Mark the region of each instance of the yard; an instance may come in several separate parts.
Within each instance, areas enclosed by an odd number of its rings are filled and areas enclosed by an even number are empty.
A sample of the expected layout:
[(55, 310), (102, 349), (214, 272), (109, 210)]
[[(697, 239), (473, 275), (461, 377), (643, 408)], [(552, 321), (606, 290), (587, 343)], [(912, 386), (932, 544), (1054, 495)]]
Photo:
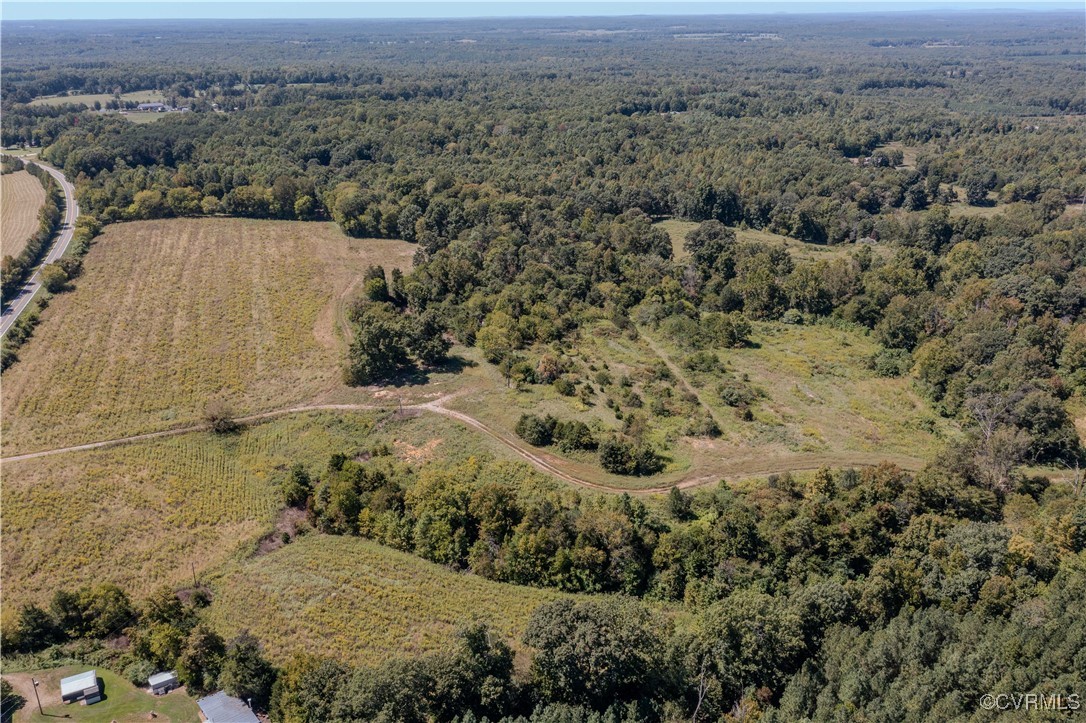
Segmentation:
[[(26, 702), (13, 716), (15, 723), (49, 721), (59, 719), (66, 719), (82, 723), (133, 723), (150, 719), (167, 723), (191, 723), (199, 720), (199, 710), (195, 701), (181, 688), (162, 696), (154, 696), (145, 690), (137, 688), (120, 676), (108, 670), (97, 668), (104, 696), (100, 702), (87, 706), (77, 703), (67, 704), (61, 703), (59, 681), (63, 678), (88, 670), (89, 666), (59, 668), (25, 673), (13, 673), (3, 675)], [(41, 699), (44, 716), (38, 712), (32, 679), (39, 680), (38, 693)]]

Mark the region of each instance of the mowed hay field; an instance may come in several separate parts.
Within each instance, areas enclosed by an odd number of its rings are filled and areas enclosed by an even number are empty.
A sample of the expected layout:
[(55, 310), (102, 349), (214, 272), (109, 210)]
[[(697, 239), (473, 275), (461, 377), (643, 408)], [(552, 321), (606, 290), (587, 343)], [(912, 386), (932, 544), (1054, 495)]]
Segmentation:
[(408, 269), (415, 247), (399, 240), (348, 239), (333, 224), (222, 219), (196, 219), (127, 223), (108, 227), (89, 252), (75, 290), (54, 299), (33, 338), (19, 352), (20, 361), (4, 373), (2, 389), (4, 456), (132, 435), (198, 423), (210, 398), (222, 398), (239, 415), (297, 404), (342, 387), (341, 371), (346, 345), (341, 329), (342, 308), (371, 263)]
[(193, 563), (198, 574), (254, 549), (257, 541), (270, 531), (282, 505), (278, 486), (292, 464), (299, 461), (314, 471), (324, 469), (330, 454), (354, 451), (372, 429), (375, 418), (362, 413), (300, 413), (254, 426), (238, 434), (190, 433), (105, 449), (64, 454), (4, 464), (3, 477), (2, 581), (7, 609), (28, 601), (46, 603), (56, 589), (108, 581), (119, 584), (139, 599), (160, 585), (190, 582)]
[(299, 652), (327, 655), (355, 664), (375, 664), (395, 655), (410, 656), (438, 649), (453, 636), (459, 624), (468, 621), (487, 622), (514, 647), (520, 640), (531, 613), (540, 603), (562, 597), (562, 592), (492, 582), (473, 575), (459, 573), (360, 538), (307, 535), (269, 554), (226, 566), (211, 583), (214, 599), (206, 618), (219, 633), (230, 637), (246, 627), (262, 641), (271, 659), (280, 663)]
[(45, 192), (39, 180), (25, 170), (0, 176), (0, 256), (16, 256), (22, 251), (30, 237), (38, 229), (38, 213), (45, 201)]

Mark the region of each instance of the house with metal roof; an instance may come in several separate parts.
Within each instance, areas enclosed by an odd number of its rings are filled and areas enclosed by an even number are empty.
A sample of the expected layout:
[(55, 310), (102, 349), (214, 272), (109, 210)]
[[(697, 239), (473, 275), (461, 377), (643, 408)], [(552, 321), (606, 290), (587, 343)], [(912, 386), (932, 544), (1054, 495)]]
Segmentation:
[(237, 698), (230, 696), (221, 691), (213, 695), (200, 699), (197, 703), (204, 717), (208, 723), (260, 723), (256, 715), (244, 702)]
[(155, 695), (162, 695), (175, 688), (180, 687), (179, 680), (175, 671), (162, 672), (149, 676), (148, 683), (151, 692)]
[(60, 681), (62, 701), (67, 704), (78, 701), (83, 705), (88, 705), (99, 702), (101, 698), (101, 687), (95, 670), (92, 670), (65, 678)]

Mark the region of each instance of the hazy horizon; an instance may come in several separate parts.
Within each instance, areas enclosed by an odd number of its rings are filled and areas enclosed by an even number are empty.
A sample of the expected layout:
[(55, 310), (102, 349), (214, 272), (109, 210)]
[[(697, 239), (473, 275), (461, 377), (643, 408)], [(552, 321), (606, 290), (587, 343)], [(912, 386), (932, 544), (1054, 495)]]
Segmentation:
[(563, 2), (461, 2), (443, 1), (390, 3), (328, 2), (305, 3), (265, 2), (60, 2), (56, 3), (6, 2), (0, 9), (0, 17), (4, 22), (83, 20), (223, 20), (418, 19), (609, 17), (709, 15), (826, 14), (867, 14), (891, 12), (1034, 12), (1080, 10), (1082, 3), (1059, 0), (1028, 2), (1021, 0), (959, 0), (946, 2), (879, 0), (864, 2), (822, 2), (815, 0), (794, 0), (790, 2), (589, 2), (585, 3)]

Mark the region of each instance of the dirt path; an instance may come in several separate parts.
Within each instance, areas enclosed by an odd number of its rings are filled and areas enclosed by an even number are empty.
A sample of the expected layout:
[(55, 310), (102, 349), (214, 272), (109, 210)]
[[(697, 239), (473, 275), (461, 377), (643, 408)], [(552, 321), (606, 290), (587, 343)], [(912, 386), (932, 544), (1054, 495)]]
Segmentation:
[[(11, 684), (15, 692), (25, 700), (22, 706), (14, 712), (13, 720), (17, 722), (30, 720), (33, 714), (37, 714), (37, 705), (34, 692), (33, 679), (30, 673), (5, 673), (2, 677)], [(54, 680), (50, 680), (51, 684), (45, 684), (46, 680), (39, 680), (42, 684), (38, 689), (42, 707), (48, 707), (61, 704), (59, 689)], [(49, 678), (58, 678), (55, 674)]]
[(637, 329), (639, 333), (653, 352), (668, 368), (685, 389), (696, 398), (700, 405), (710, 416), (722, 431), (727, 426), (717, 416), (710, 405), (705, 402), (700, 393), (688, 380), (679, 367), (673, 363), (666, 353), (662, 350), (654, 339), (640, 328)]
[[(642, 488), (620, 488), (585, 480), (567, 472), (538, 451), (519, 441), (496, 431), (474, 417), (443, 406), (460, 393), (452, 393), (429, 402), (401, 406), (402, 411), (430, 412), (456, 420), (499, 442), (539, 470), (574, 485), (602, 492), (645, 495), (664, 493), (675, 487), (686, 489), (716, 482), (724, 478), (738, 479), (790, 472), (810, 471), (825, 467), (856, 467), (873, 466), (883, 462), (890, 462), (908, 470), (917, 470), (924, 464), (923, 460), (906, 456), (863, 452), (845, 453), (796, 454), (785, 457), (760, 457), (726, 460), (710, 469), (698, 469), (666, 485)], [(73, 452), (105, 448), (207, 430), (207, 425), (201, 424), (179, 428), (12, 456), (0, 459), (0, 463), (6, 464)], [(314, 404), (290, 407), (236, 418), (237, 423), (250, 424), (288, 415), (318, 411), (396, 411), (396, 406), (374, 404)]]

